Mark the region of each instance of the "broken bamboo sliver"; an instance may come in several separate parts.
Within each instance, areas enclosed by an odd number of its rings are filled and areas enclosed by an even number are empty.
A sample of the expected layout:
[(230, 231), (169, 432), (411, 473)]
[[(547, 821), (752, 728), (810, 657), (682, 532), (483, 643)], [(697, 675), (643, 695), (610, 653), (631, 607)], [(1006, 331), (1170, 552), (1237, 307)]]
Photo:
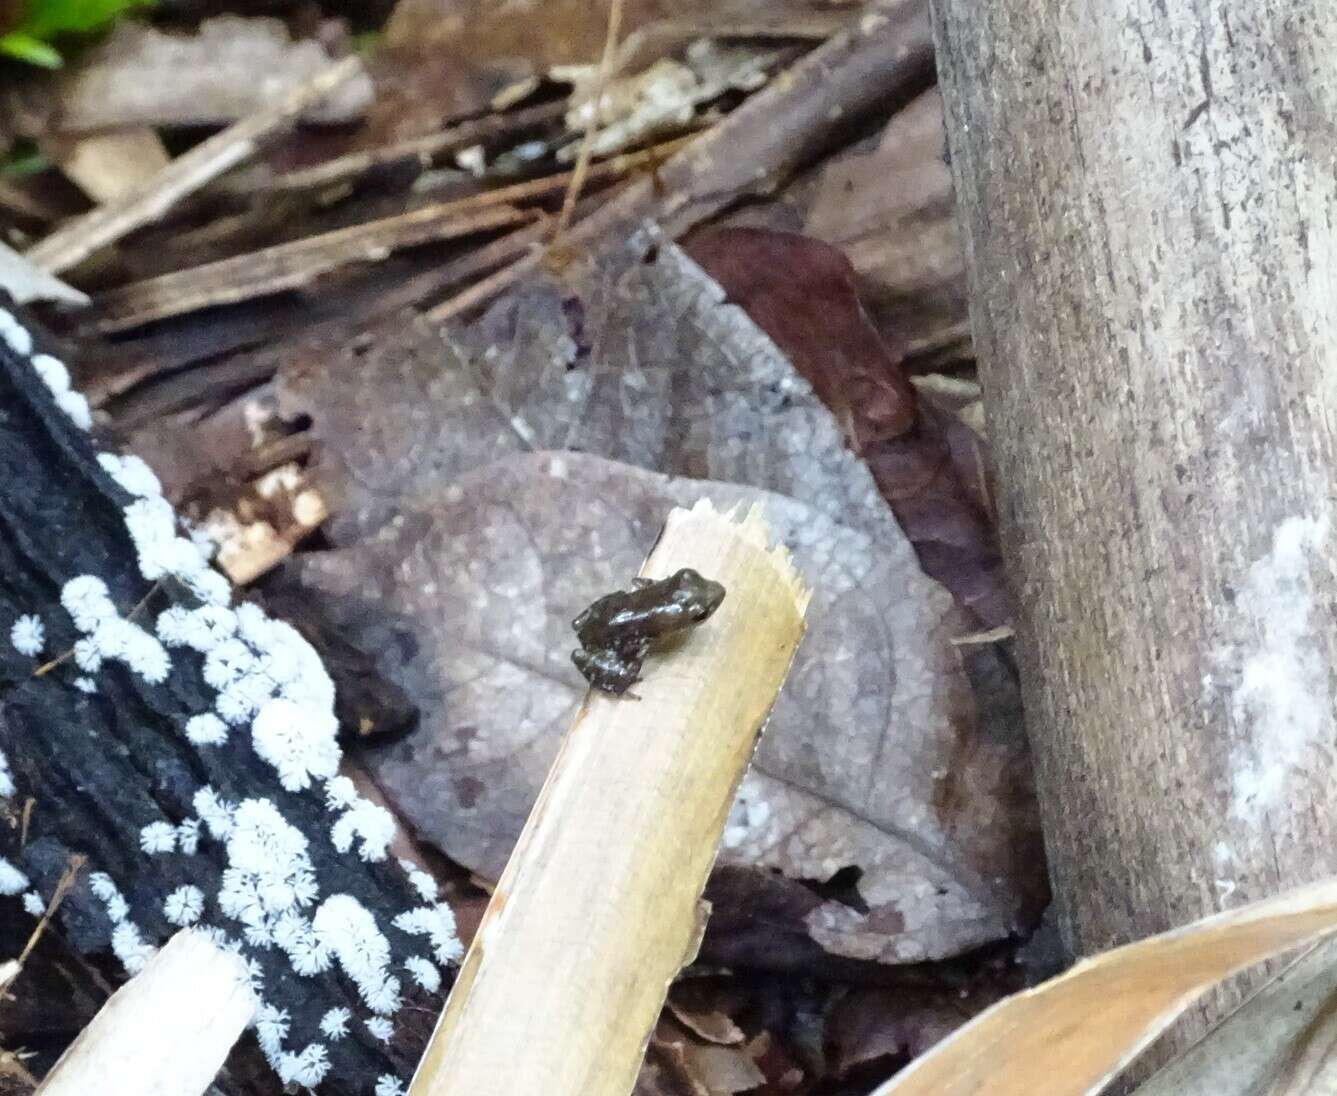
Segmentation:
[(641, 574), (655, 580), (688, 566), (727, 587), (721, 608), (670, 652), (650, 658), (635, 701), (591, 693), (578, 711), (480, 925), (410, 1089), (410, 1096), (473, 1096), (486, 1092), (518, 1096), (628, 1096), (671, 981), (693, 957), (705, 921), (701, 896), (733, 798), (801, 637), (808, 597), (784, 549), (770, 547), (767, 527), (757, 508), (739, 521), (702, 502), (691, 510), (673, 510)]
[(219, 948), (207, 935), (188, 929), (178, 932), (136, 976), (116, 991), (60, 1058), (33, 1096), (200, 1096), (210, 1086), (231, 1049), (254, 1014), (257, 1001), (245, 982), (246, 968), (242, 958)]

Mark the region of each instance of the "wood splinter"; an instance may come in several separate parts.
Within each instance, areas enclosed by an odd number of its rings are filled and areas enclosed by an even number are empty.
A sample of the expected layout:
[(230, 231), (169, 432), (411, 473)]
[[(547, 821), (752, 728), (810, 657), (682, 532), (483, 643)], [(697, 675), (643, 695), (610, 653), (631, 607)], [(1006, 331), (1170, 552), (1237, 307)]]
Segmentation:
[(177, 933), (147, 964), (143, 970), (115, 993), (60, 1058), (33, 1096), (198, 1096), (205, 1092), (256, 1010), (256, 1000), (246, 983), (246, 967), (241, 957), (221, 949), (204, 933), (187, 929)]
[(592, 692), (577, 713), (460, 970), (458, 980), (410, 1088), (410, 1096), (473, 1096), (486, 1091), (518, 1096), (625, 1096), (632, 1091), (648, 1039), (675, 974), (694, 957), (703, 922), (702, 894), (734, 795), (799, 643), (808, 596), (783, 548), (770, 548), (770, 533), (757, 508), (740, 521), (702, 501), (691, 510), (674, 509), (640, 574), (656, 580), (689, 566), (723, 584), (729, 593), (711, 619), (685, 635), (680, 646), (647, 664), (637, 703)]

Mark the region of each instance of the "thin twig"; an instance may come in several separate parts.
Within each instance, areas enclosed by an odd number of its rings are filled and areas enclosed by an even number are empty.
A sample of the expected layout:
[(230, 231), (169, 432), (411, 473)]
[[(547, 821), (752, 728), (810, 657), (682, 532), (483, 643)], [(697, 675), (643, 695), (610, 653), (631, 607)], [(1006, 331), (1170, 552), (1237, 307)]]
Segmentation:
[[(146, 606), (148, 602), (162, 587), (162, 578), (154, 581), (146, 592), (127, 614), (126, 619), (131, 620)], [(74, 648), (70, 648), (55, 658), (36, 668), (31, 676), (35, 678), (44, 676), (74, 655)]]
[(74, 884), (87, 861), (83, 854), (72, 854), (56, 886), (41, 918), (35, 927), (18, 959), (20, 966), (26, 961), (57, 910)]
[(21, 972), (25, 963), (44, 933), (49, 923), (86, 863), (87, 858), (81, 854), (72, 854), (57, 884), (42, 916), (33, 930), (19, 956), (0, 965), (0, 991), (4, 990)]
[(554, 230), (550, 247), (557, 251), (562, 237), (570, 223), (592, 159), (595, 137), (598, 131), (603, 111), (603, 98), (613, 69), (623, 10), (623, 0), (611, 0), (604, 46), (596, 85), (592, 99), (590, 114), (568, 188)]
[(244, 118), (183, 154), (160, 171), (147, 188), (116, 202), (109, 202), (63, 225), (24, 253), (31, 263), (54, 274), (65, 270), (132, 231), (160, 217), (177, 202), (255, 153), (262, 140), (301, 115), (306, 109), (364, 69), (360, 58), (350, 57), (336, 63), (276, 103)]

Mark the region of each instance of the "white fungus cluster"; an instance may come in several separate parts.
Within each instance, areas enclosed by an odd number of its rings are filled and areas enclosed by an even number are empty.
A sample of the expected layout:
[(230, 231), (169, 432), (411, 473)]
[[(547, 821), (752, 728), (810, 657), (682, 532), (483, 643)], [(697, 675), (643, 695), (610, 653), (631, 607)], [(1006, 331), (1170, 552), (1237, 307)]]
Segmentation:
[(76, 665), (88, 674), (95, 674), (106, 660), (120, 661), (150, 684), (160, 684), (166, 680), (170, 669), (170, 660), (165, 649), (156, 637), (129, 619), (120, 616), (103, 581), (95, 576), (83, 575), (68, 581), (62, 589), (61, 601), (77, 628), (84, 636), (74, 644), (73, 654)]
[(204, 894), (198, 887), (191, 885), (183, 885), (170, 893), (164, 902), (163, 910), (165, 918), (171, 923), (183, 927), (194, 924), (202, 914), (204, 906)]
[(126, 526), (136, 549), (141, 575), (152, 582), (169, 577), (181, 583), (203, 602), (210, 604), (227, 604), (230, 599), (230, 586), (225, 576), (211, 568), (208, 560), (194, 541), (177, 533), (176, 515), (170, 503), (160, 496), (138, 498), (125, 508), (124, 515)]
[(345, 1007), (336, 1007), (327, 1011), (323, 1016), (320, 1022), (320, 1030), (330, 1041), (336, 1041), (346, 1036), (348, 1032), (351, 1019), (351, 1012)]
[(7, 756), (0, 750), (0, 798), (7, 798), (15, 793), (16, 789)]
[(439, 990), (441, 982), (439, 969), (429, 960), (419, 955), (414, 955), (405, 960), (404, 965), (417, 983), (429, 992), (435, 993)]
[(454, 916), (448, 905), (443, 902), (406, 911), (396, 916), (393, 922), (396, 927), (410, 935), (426, 936), (436, 960), (444, 965), (456, 961), (462, 953), (462, 946), (457, 936)]
[(102, 901), (113, 926), (111, 941), (113, 952), (130, 975), (137, 974), (156, 953), (157, 948), (144, 940), (139, 928), (129, 917), (129, 907), (113, 880), (104, 872), (94, 872), (89, 877), (90, 887), (94, 895)]
[(30, 657), (34, 657), (41, 653), (45, 640), (45, 627), (40, 617), (35, 614), (26, 614), (17, 618), (11, 628), (10, 635), (11, 643), (19, 654)]
[(37, 891), (29, 889), (30, 882), (26, 874), (10, 861), (0, 856), (0, 896), (8, 897), (22, 895), (22, 901), (25, 911), (35, 916), (41, 916), (45, 911), (45, 905)]
[(140, 846), (143, 851), (151, 855), (156, 854), (169, 853), (175, 851), (177, 839), (176, 827), (170, 823), (162, 821), (156, 821), (141, 828), (140, 835)]
[[(161, 684), (173, 673), (172, 650), (197, 652), (204, 682), (215, 694), (211, 709), (184, 720), (182, 734), (196, 748), (249, 747), (270, 767), (286, 792), (316, 794), (332, 816), (328, 839), (335, 850), (369, 861), (385, 861), (396, 829), (389, 811), (361, 797), (350, 779), (340, 776), (334, 685), (315, 651), (295, 629), (247, 603), (232, 609), (230, 583), (208, 563), (212, 546), (197, 533), (186, 536), (153, 471), (140, 458), (103, 453), (96, 458), (102, 471), (131, 498), (122, 513), (142, 577), (153, 583), (176, 581), (199, 604), (167, 608), (149, 628), (134, 622), (140, 607), (117, 608), (105, 583), (95, 575), (76, 576), (63, 585), (60, 601), (81, 636), (74, 646), (75, 688), (96, 691), (95, 676), (109, 660), (120, 663), (150, 684)], [(225, 850), (225, 867), (215, 895), (187, 883), (168, 893), (161, 914), (172, 926), (193, 926), (246, 961), (250, 986), (261, 1000), (254, 1023), (261, 1048), (284, 1084), (315, 1087), (330, 1070), (328, 1047), (319, 1042), (287, 1047), (291, 1016), (278, 1002), (264, 1000), (263, 971), (247, 948), (282, 954), (298, 976), (314, 976), (337, 966), (354, 984), (367, 1011), (360, 1022), (373, 1037), (389, 1043), (394, 1033), (391, 1016), (402, 1006), (402, 987), (392, 950), (373, 913), (349, 894), (322, 895), (306, 838), (268, 798), (228, 802), (206, 785), (193, 794), (194, 818), (149, 821), (138, 830), (141, 849), (148, 856), (197, 854), (201, 841), (213, 840)], [(438, 902), (435, 880), (406, 861), (399, 862), (424, 904), (395, 916), (393, 924), (405, 933), (425, 938), (425, 953), (400, 958), (398, 969), (431, 993), (441, 988), (440, 966), (456, 961), (462, 952), (450, 907)], [(130, 975), (139, 972), (156, 950), (130, 918), (129, 905), (109, 875), (97, 871), (88, 880), (113, 925), (112, 948)], [(29, 360), (63, 409), (85, 430), (91, 423), (86, 400), (70, 390), (68, 371), (52, 357), (32, 353), (32, 337), (10, 314), (0, 308), (0, 339)], [(0, 858), (0, 895), (24, 894), (25, 909), (41, 913), (41, 900), (19, 868)], [(22, 654), (37, 655), (45, 643), (45, 625), (37, 616), (23, 616), (11, 627), (10, 640)], [(331, 1043), (347, 1036), (356, 1021), (351, 1009), (330, 1008), (319, 1022), (319, 1035)], [(388, 1073), (377, 1078), (374, 1096), (403, 1096), (399, 1079)], [(15, 791), (7, 763), (0, 753), (0, 798)]]
[(135, 455), (120, 455), (104, 452), (98, 454), (97, 459), (99, 466), (128, 493), (137, 497), (155, 497), (161, 495), (161, 483), (147, 463)]
[(390, 945), (380, 930), (373, 915), (353, 897), (345, 894), (336, 894), (325, 900), (316, 912), (312, 922), (315, 933), (357, 987), (363, 1000), (372, 1011), (383, 1016), (393, 1014), (401, 1006), (400, 981), (389, 974), (391, 955)]
[(22, 357), (28, 357), (34, 370), (50, 391), (57, 406), (82, 430), (91, 429), (92, 419), (87, 399), (71, 388), (68, 369), (61, 361), (47, 354), (33, 354), (33, 340), (31, 335), (8, 310), (0, 309), (0, 337), (14, 353)]
[(7, 896), (12, 896), (20, 894), (28, 888), (29, 882), (27, 876), (11, 862), (4, 858), (0, 858), (0, 895)]

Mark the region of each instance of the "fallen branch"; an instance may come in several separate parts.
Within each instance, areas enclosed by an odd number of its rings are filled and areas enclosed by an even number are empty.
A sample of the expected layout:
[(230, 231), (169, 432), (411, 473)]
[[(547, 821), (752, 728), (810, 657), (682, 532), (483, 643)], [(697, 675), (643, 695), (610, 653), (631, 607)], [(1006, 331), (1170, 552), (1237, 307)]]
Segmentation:
[(51, 273), (60, 273), (136, 229), (160, 217), (177, 202), (255, 153), (263, 139), (299, 117), (306, 109), (363, 69), (360, 58), (349, 57), (334, 65), (275, 104), (241, 120), (183, 154), (164, 168), (147, 188), (118, 201), (107, 203), (66, 223), (24, 253), (28, 261)]
[(631, 1092), (649, 1035), (674, 975), (694, 956), (705, 917), (700, 898), (731, 802), (801, 636), (807, 597), (783, 549), (770, 549), (768, 529), (756, 510), (738, 524), (701, 502), (692, 511), (674, 510), (642, 573), (659, 578), (687, 565), (724, 584), (728, 592), (718, 613), (650, 667), (636, 701), (592, 694), (578, 713), (489, 906), (413, 1084), (409, 1096), (450, 1096), (491, 1092), (553, 1096), (626, 1096)]
[(400, 249), (531, 221), (533, 215), (506, 205), (465, 200), (426, 207), (407, 213), (329, 232), (129, 284), (101, 295), (102, 315), (97, 326), (104, 331), (117, 331), (205, 307), (232, 303), (306, 286), (319, 276), (353, 263), (378, 261)]
[[(1337, 719), (1330, 676), (1337, 649), (1331, 602), (1337, 594), (1332, 454), (1337, 444), (1337, 336), (1328, 292), (1315, 293), (1310, 256), (1332, 254), (1336, 204), (1327, 165), (1298, 151), (1274, 104), (1335, 101), (1337, 78), (1320, 43), (1337, 33), (1337, 9), (1327, 6), (1298, 39), (1287, 11), (1263, 4), (1228, 35), (1204, 36), (1178, 19), (1148, 21), (1130, 43), (1125, 31), (1144, 9), (1135, 2), (1052, 8), (1039, 20), (1028, 2), (1000, 2), (985, 19), (971, 0), (936, 2), (947, 127), (971, 296), (971, 316), (1000, 489), (999, 530), (1016, 599), (1017, 654), (1060, 933), (1071, 952), (1086, 954), (1333, 872), (1337, 821), (1329, 778)], [(1227, 986), (1160, 1045), (1173, 1053), (1203, 1024), (1233, 1010), (1254, 975)], [(1214, 130), (1213, 73), (1231, 73), (1231, 138)]]
[(174, 936), (147, 964), (142, 972), (116, 992), (55, 1065), (37, 1091), (37, 1096), (84, 1096), (95, 1092), (102, 1096), (200, 1096), (213, 1081), (230, 1050), (254, 1015), (257, 1000), (245, 984), (246, 969), (242, 958), (217, 947), (206, 935), (185, 929)]

